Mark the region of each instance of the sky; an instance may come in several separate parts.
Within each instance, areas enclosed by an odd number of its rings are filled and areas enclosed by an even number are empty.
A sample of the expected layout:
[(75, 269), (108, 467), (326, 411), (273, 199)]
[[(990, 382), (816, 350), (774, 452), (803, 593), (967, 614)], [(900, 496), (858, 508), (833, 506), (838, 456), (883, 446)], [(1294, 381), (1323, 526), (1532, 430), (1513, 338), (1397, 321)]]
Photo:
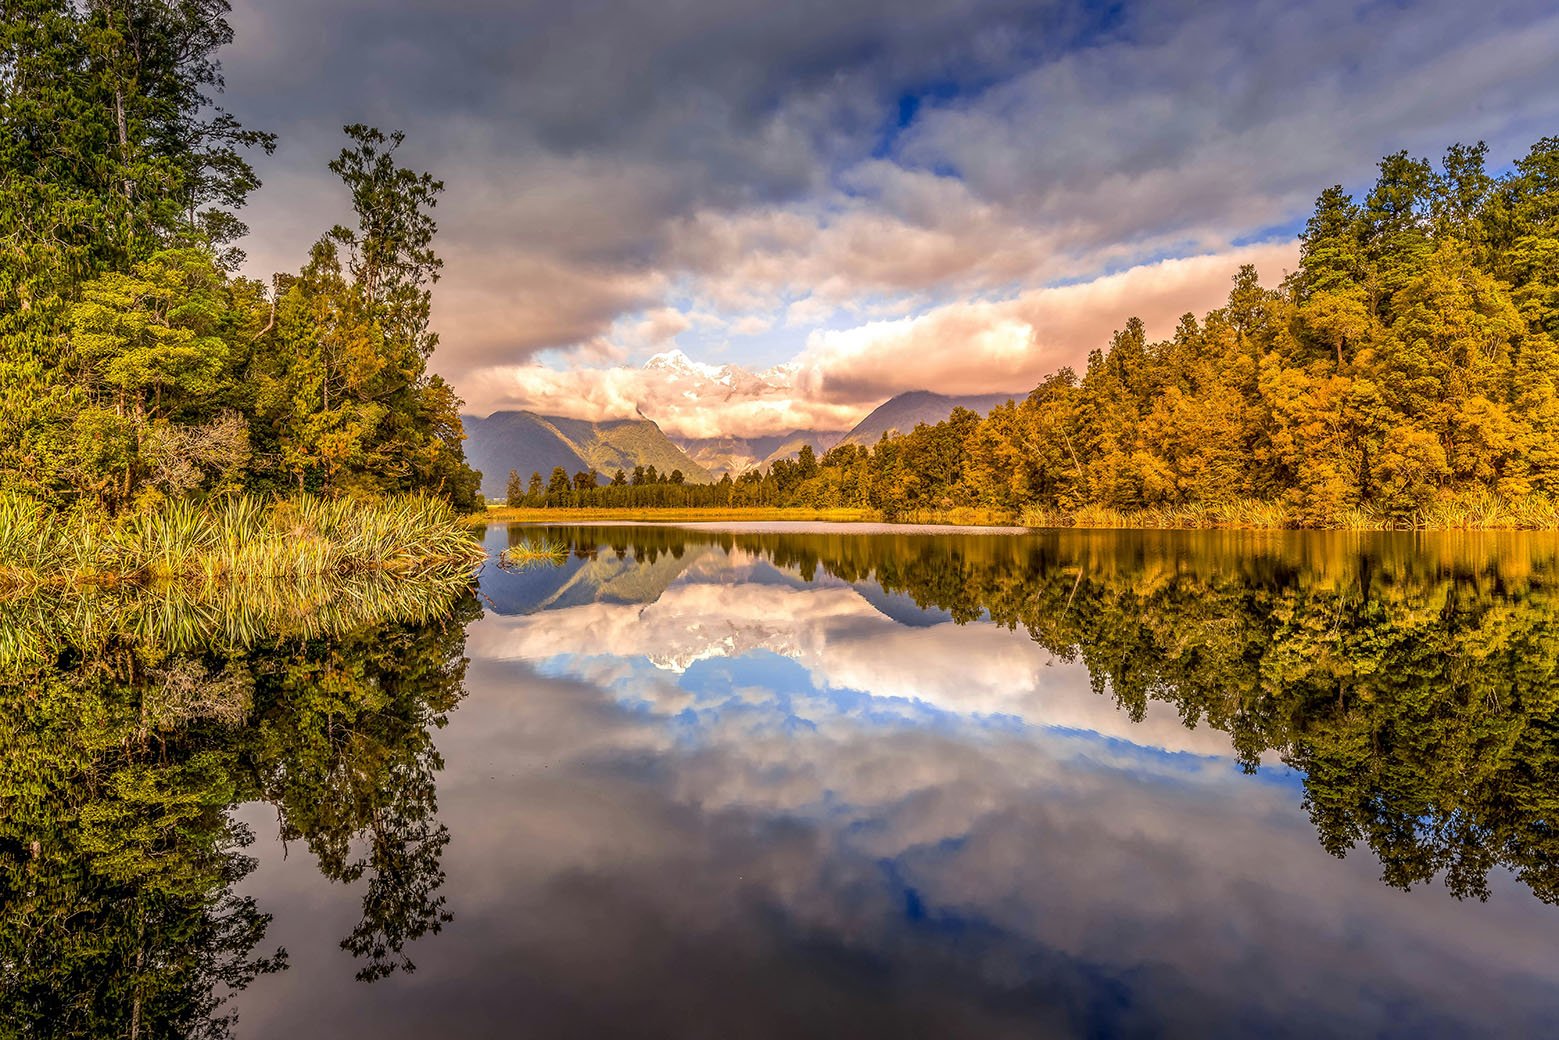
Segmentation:
[(234, 0), (223, 104), (246, 124), (279, 134), (277, 154), (256, 159), (263, 185), (246, 207), (248, 274), (298, 269), (315, 237), (350, 214), (344, 192), (325, 168), (351, 121), (407, 132), (401, 159), (444, 180), (436, 247), (447, 263), (435, 292), (436, 369), (453, 383), (473, 415), (511, 407), (591, 419), (650, 416), (675, 436), (714, 437), (847, 428), (899, 391), (1024, 392), (1062, 365), (1078, 366), (1133, 314), (1164, 337), (1181, 314), (1218, 307), (1243, 262), (1273, 285), (1298, 262), (1297, 236), (1316, 196), (1334, 182), (1364, 192), (1381, 156), (1400, 150), (1436, 158), (1451, 143), (1484, 140), (1498, 169), (1559, 128), (1559, 9), (1547, 0), (1091, 3), (1002, 0), (685, 0), (664, 4), (506, 0)]

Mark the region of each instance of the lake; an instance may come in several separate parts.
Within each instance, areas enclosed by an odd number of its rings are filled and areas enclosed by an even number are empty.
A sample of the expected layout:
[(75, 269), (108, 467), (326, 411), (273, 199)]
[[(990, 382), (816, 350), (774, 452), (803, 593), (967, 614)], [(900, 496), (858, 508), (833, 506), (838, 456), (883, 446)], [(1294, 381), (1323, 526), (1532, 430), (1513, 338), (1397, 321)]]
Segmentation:
[[(262, 597), (252, 589), (215, 604), (125, 593), (91, 608), (57, 598), (0, 606), (4, 815), (0, 828), (0, 1011), (24, 1035), (395, 1038), (460, 1036), (845, 1037), (1553, 1036), (1559, 995), (1559, 537), (1533, 534), (1358, 535), (1286, 532), (961, 532), (792, 525), (660, 527), (490, 527), (479, 578)], [(496, 561), (505, 547), (544, 544), (561, 551), (519, 565)]]

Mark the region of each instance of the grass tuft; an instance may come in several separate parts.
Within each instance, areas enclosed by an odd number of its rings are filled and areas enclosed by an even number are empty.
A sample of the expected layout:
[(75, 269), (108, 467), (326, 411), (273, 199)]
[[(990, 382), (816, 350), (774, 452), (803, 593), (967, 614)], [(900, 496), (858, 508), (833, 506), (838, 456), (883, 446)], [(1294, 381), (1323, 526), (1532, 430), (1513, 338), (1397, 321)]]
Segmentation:
[(563, 543), (547, 540), (534, 540), (528, 539), (504, 550), (500, 557), (500, 564), (518, 569), (547, 565), (558, 567), (565, 563), (568, 555), (568, 548)]

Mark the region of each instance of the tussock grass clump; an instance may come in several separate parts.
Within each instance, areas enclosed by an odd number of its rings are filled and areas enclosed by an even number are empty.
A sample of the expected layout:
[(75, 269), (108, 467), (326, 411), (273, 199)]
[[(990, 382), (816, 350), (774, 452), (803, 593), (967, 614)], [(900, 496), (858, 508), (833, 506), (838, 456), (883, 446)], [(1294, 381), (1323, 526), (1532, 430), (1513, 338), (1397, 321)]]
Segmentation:
[(371, 570), (411, 574), (481, 560), (483, 553), (470, 531), (445, 501), (417, 494), (370, 501), (312, 498), (270, 501), (252, 496), (229, 496), (203, 503), (178, 499), (112, 520), (80, 509), (62, 513), (49, 511), (31, 498), (0, 495), (0, 584), (21, 585), (44, 583), (109, 584), (125, 581), (171, 581), (335, 575)]
[(504, 550), (500, 557), (500, 564), (520, 569), (545, 565), (562, 566), (566, 561), (568, 554), (567, 546), (557, 541), (537, 539), (528, 539)]

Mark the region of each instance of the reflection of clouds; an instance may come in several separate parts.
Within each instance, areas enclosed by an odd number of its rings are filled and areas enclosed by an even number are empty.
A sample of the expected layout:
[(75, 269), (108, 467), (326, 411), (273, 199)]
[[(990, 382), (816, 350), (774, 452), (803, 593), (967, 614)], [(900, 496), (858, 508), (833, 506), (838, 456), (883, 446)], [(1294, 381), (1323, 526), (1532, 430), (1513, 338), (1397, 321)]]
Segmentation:
[[(813, 587), (699, 582), (674, 585), (648, 606), (595, 603), (523, 617), (493, 619), (471, 631), (472, 650), (491, 657), (547, 660), (565, 656), (567, 673), (631, 696), (638, 684), (619, 682), (622, 658), (644, 658), (674, 679), (697, 662), (769, 651), (802, 664), (819, 690), (858, 691), (880, 699), (902, 699), (960, 715), (1013, 716), (1029, 724), (1082, 730), (1167, 750), (1227, 755), (1228, 737), (1208, 728), (1187, 731), (1166, 706), (1153, 705), (1143, 723), (1133, 724), (1109, 699), (1092, 693), (1083, 670), (1060, 662), (1025, 635), (988, 625), (905, 627), (884, 616), (850, 586)], [(832, 702), (820, 697), (807, 702), (811, 711), (832, 712)], [(662, 684), (638, 680), (663, 701), (668, 695)], [(690, 703), (673, 697), (680, 711)]]
[[(1436, 888), (1403, 894), (1382, 887), (1367, 853), (1339, 863), (1321, 851), (1291, 789), (1242, 777), (1229, 768), (1041, 730), (976, 726), (866, 725), (844, 713), (807, 727), (755, 725), (739, 711), (712, 712), (694, 742), (681, 741), (666, 714), (573, 679), (552, 678), (477, 651), (469, 697), (438, 742), (450, 766), (440, 778), (440, 809), (454, 836), (447, 860), (455, 922), (443, 937), (419, 943), (417, 976), (353, 990), (332, 946), (353, 908), (279, 916), (274, 939), (289, 946), (296, 968), (245, 993), (245, 1025), (276, 1036), (322, 1021), (359, 1023), (359, 1036), (505, 1035), (521, 1023), (534, 1035), (593, 1035), (633, 1025), (641, 1035), (1412, 1035), (1452, 1032), (1516, 1035), (1538, 1029), (1554, 1009), (1553, 914), (1500, 877), (1491, 904), (1457, 904)], [(472, 628), (472, 646), (504, 645), (513, 622), (489, 617)], [(671, 686), (674, 675), (622, 661), (610, 681), (636, 676)], [(263, 847), (257, 894), (281, 872), (277, 850)]]
[(876, 611), (856, 589), (830, 579), (799, 587), (752, 556), (711, 554), (691, 562), (646, 604), (587, 603), (518, 617), (490, 614), (469, 628), (470, 694), (437, 740), (448, 766), (439, 779), (440, 814), (454, 835), (445, 861), (454, 924), (412, 951), (420, 971), (367, 989), (345, 986), (353, 969), (334, 944), (356, 919), (351, 898), (331, 898), (300, 856), (284, 862), (279, 845), (257, 843), (262, 868), (245, 884), (278, 919), (271, 938), (289, 947), (295, 969), (258, 982), (240, 998), (246, 1025), (262, 1035), (308, 1034), (325, 1020), (344, 1038), (509, 1034), (786, 1037), (799, 1035), (1108, 1036), (1537, 1035), (1559, 1014), (1554, 912), (1498, 871), (1489, 904), (1457, 903), (1436, 886), (1403, 893), (1385, 887), (1367, 850), (1338, 862), (1319, 846), (1293, 783), (1238, 775), (1224, 733), (1184, 730), (1163, 704), (1139, 726), (1090, 688), (1082, 666), (1058, 661), (1024, 635), (986, 625), (905, 627)]

